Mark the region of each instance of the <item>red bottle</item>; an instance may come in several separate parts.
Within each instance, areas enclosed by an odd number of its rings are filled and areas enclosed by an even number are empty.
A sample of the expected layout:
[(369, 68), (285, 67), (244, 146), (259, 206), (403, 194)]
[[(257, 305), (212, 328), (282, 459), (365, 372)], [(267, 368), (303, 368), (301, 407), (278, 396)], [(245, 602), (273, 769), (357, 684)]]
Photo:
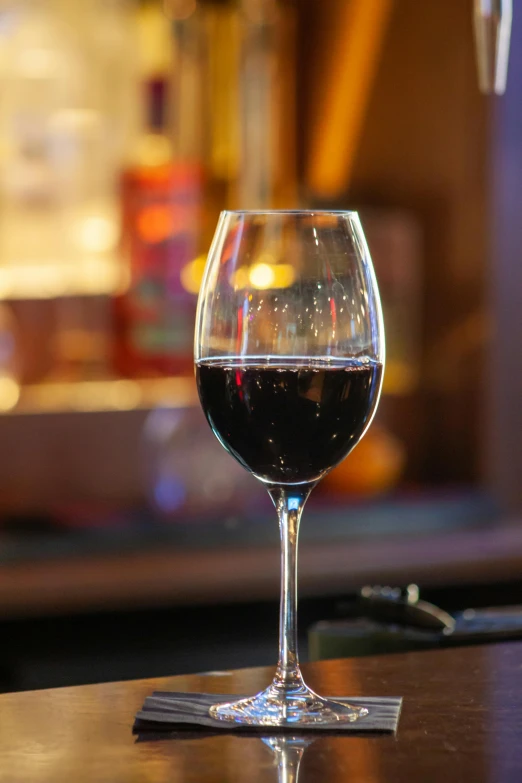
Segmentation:
[(148, 131), (143, 138), (137, 164), (122, 174), (122, 247), (126, 270), (125, 292), (115, 299), (115, 367), (120, 374), (136, 377), (191, 373), (193, 362), (193, 331), (197, 296), (193, 286), (187, 285), (188, 271), (196, 258), (200, 241), (202, 178), (198, 164), (173, 162), (169, 141), (164, 132), (167, 83), (162, 79), (153, 79), (147, 85)]

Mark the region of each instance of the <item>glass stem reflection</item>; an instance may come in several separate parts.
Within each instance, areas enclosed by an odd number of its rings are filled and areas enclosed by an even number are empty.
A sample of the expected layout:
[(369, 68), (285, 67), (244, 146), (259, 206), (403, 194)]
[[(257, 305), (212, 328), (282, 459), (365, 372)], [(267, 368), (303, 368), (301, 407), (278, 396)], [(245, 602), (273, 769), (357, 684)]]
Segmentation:
[(287, 692), (302, 688), (304, 684), (299, 667), (297, 635), (297, 552), (299, 527), (303, 508), (316, 482), (310, 484), (272, 487), (268, 490), (278, 514), (281, 543), (281, 591), (279, 641), (279, 658), (273, 686)]
[(297, 783), (299, 775), (299, 769), (303, 755), (307, 747), (312, 744), (315, 740), (300, 737), (280, 735), (276, 736), (263, 738), (262, 740), (272, 751), (276, 758), (278, 766), (278, 783)]

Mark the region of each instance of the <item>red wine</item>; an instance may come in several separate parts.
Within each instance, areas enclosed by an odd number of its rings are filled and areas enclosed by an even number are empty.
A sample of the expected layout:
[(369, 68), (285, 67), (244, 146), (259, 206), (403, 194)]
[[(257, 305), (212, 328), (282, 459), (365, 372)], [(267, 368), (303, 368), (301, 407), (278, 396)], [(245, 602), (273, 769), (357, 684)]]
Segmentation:
[(366, 359), (338, 360), (312, 359), (306, 360), (288, 359), (202, 359), (196, 366), (197, 385), (202, 406), (211, 427), (222, 444), (240, 463), (265, 482), (277, 484), (293, 484), (317, 480), (344, 458), (358, 442), (372, 416), (378, 399), (383, 368), (380, 363)]

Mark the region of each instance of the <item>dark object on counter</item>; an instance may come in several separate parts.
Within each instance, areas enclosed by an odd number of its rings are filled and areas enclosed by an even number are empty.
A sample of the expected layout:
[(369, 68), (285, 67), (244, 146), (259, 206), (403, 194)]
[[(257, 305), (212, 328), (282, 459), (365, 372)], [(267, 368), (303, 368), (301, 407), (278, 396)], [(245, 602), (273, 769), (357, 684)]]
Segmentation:
[(361, 590), (352, 619), (318, 622), (309, 629), (309, 656), (311, 660), (347, 657), (359, 657), (369, 655), (514, 640), (522, 639), (522, 606), (469, 609), (451, 615), (434, 605), (419, 599), (419, 592), (416, 585), (409, 585), (406, 589), (378, 586), (374, 587), (366, 586)]
[[(133, 729), (133, 733), (140, 733), (146, 730), (173, 727), (182, 728), (188, 725), (214, 728), (225, 733), (234, 731), (245, 732), (270, 732), (274, 735), (291, 729), (300, 730), (290, 722), (283, 726), (268, 726), (263, 720), (249, 725), (218, 720), (209, 715), (209, 708), (218, 703), (233, 701), (239, 698), (247, 698), (236, 694), (195, 693), (164, 691), (157, 691), (146, 698), (142, 708), (138, 711)], [(335, 696), (336, 702), (368, 708), (368, 715), (354, 722), (341, 722), (334, 720), (330, 723), (311, 723), (304, 728), (308, 732), (317, 731), (321, 732), (380, 733), (386, 732), (396, 733), (402, 704), (402, 697), (343, 697)]]

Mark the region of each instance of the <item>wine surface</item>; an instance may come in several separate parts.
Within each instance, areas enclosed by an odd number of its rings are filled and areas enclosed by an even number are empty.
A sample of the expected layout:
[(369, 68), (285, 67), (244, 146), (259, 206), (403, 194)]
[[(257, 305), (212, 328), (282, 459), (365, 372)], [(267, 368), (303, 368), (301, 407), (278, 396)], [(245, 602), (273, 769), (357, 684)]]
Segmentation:
[(317, 480), (344, 458), (359, 441), (372, 416), (378, 401), (383, 365), (370, 359), (309, 359), (286, 357), (274, 358), (225, 358), (200, 360), (196, 366), (197, 385), (202, 406), (212, 429), (225, 448), (244, 466), (264, 482), (276, 484), (295, 484)]

